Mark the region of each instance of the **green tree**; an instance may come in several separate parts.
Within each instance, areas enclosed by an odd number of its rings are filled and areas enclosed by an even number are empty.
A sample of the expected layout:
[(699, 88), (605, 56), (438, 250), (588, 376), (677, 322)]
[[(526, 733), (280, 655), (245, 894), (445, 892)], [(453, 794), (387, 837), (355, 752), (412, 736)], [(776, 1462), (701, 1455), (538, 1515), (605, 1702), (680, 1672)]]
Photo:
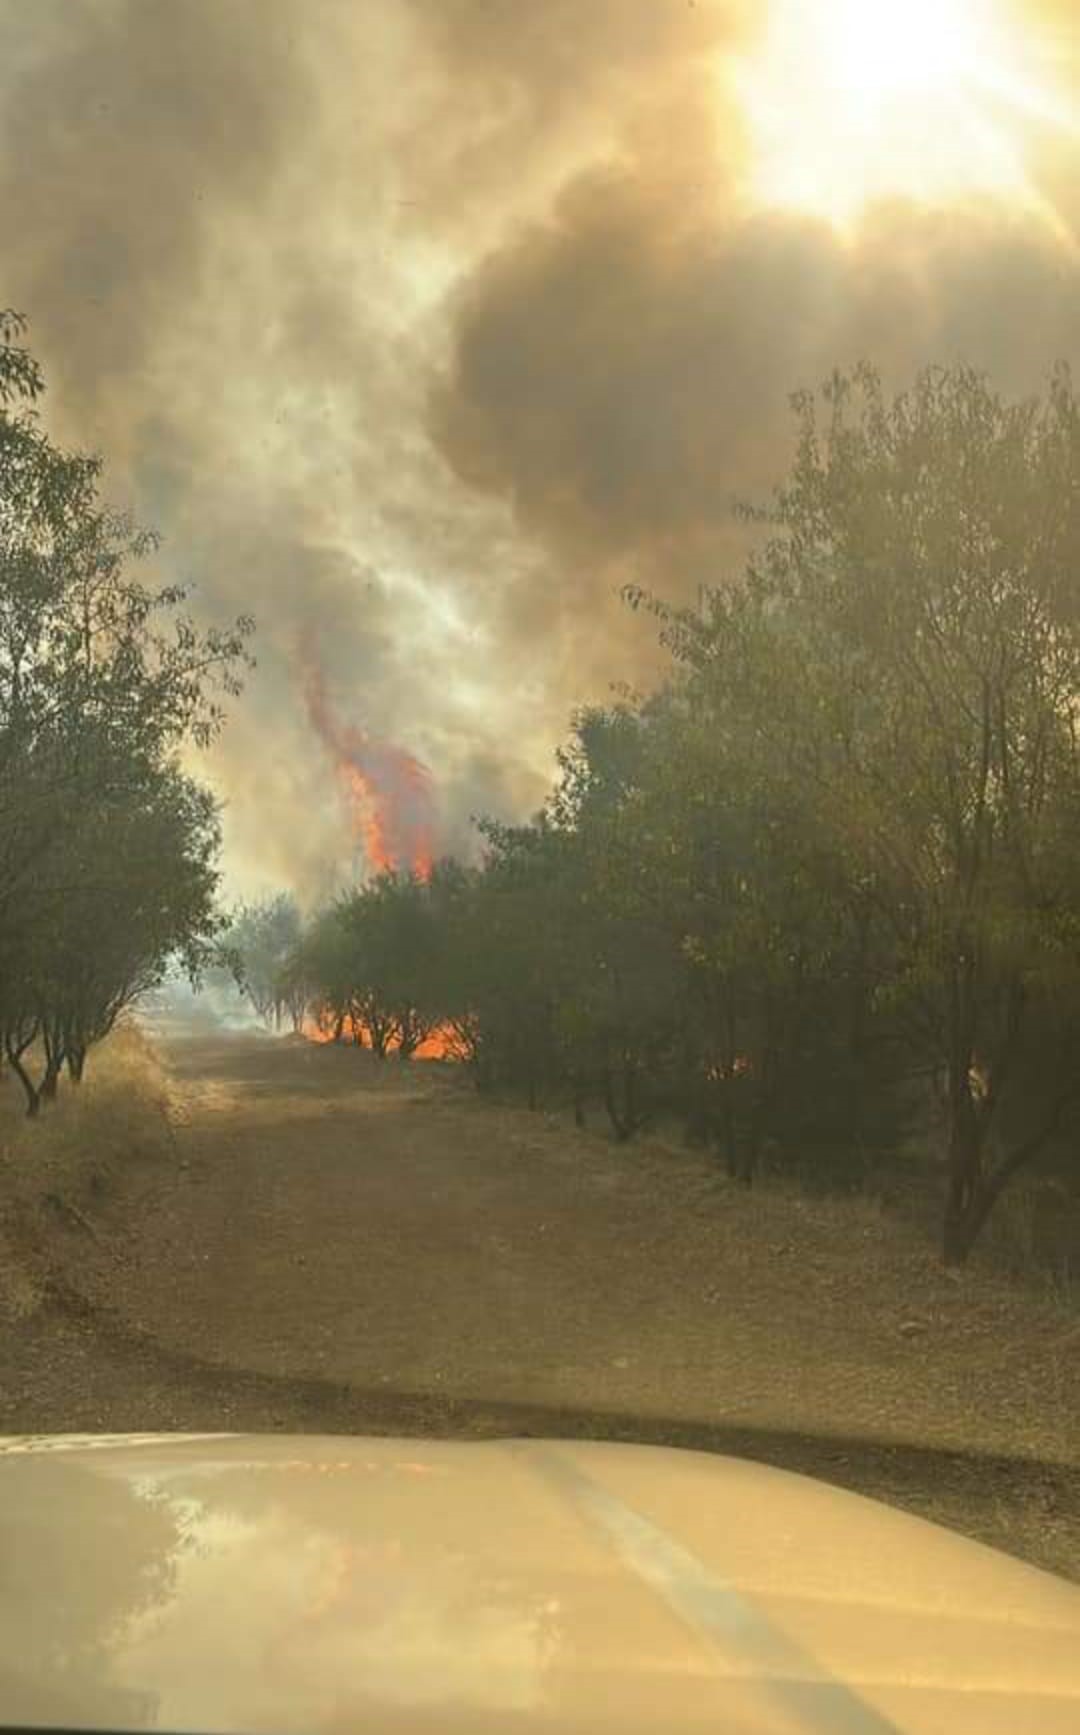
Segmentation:
[[(23, 1087), (31, 1116), (53, 1094), (64, 1063), (76, 1082), (81, 1079), (88, 1049), (110, 1032), (123, 1009), (164, 979), (170, 960), (180, 960), (194, 978), (212, 953), (220, 922), (213, 903), (218, 879), (215, 863), (220, 842), (217, 812), (210, 793), (170, 766), (120, 794), (115, 788), (95, 808), (81, 808), (37, 880), (20, 901), (20, 922), (10, 938), (4, 969), (6, 1046), (8, 1058)], [(37, 1039), (42, 1047), (42, 1073), (36, 1080), (27, 1061), (27, 1048)]]
[(355, 1027), (363, 1030), (369, 1046), (381, 1059), (392, 1049), (409, 1060), (439, 1020), (434, 969), (434, 934), (427, 883), (415, 875), (389, 870), (347, 896), (340, 905), (340, 917), (352, 966), (351, 1013)]
[[(669, 632), (675, 653), (743, 714), (758, 755), (813, 817), (829, 885), (888, 932), (890, 965), (876, 998), (902, 1026), (913, 1056), (941, 1076), (946, 1107), (944, 1249), (947, 1261), (963, 1260), (1007, 1181), (1054, 1137), (1078, 1098), (1072, 1021), (1043, 1021), (1054, 1050), (1054, 1087), (1037, 1108), (1021, 1077), (1030, 1023), (1050, 996), (1064, 993), (1075, 969), (1080, 788), (1075, 725), (1080, 684), (1080, 420), (1070, 380), (1060, 372), (1043, 400), (1008, 404), (970, 369), (927, 370), (910, 392), (889, 400), (871, 369), (834, 378), (821, 398), (798, 397), (799, 443), (793, 471), (768, 512), (773, 534), (731, 600), (714, 598), (706, 619), (678, 618)], [(1033, 1111), (1020, 1132), (1014, 1111), (1021, 1096)]]
[[(51, 1093), (64, 1058), (80, 1073), (88, 1043), (108, 1027), (140, 981), (157, 978), (162, 933), (190, 963), (207, 938), (208, 854), (215, 834), (210, 803), (175, 771), (175, 754), (186, 743), (206, 744), (222, 724), (224, 699), (238, 691), (251, 621), (243, 617), (229, 628), (200, 630), (184, 611), (184, 588), (142, 584), (133, 571), (153, 554), (157, 540), (99, 500), (101, 460), (59, 450), (41, 429), (36, 406), (44, 385), (16, 315), (0, 314), (0, 1028), (4, 1050), (26, 1086), (32, 1112), (40, 1099), (23, 1058), (36, 1043), (44, 1045), (44, 1084)], [(130, 904), (129, 940), (141, 934), (149, 950), (121, 964), (114, 915)]]
[(449, 894), (455, 871), (445, 866), (438, 882), (440, 918), (435, 913), (436, 892), (424, 879), (408, 873), (389, 871), (347, 893), (314, 917), (286, 963), (283, 980), (298, 982), (321, 1028), (338, 1042), (348, 1035), (359, 1045), (366, 1045), (381, 1059), (392, 1051), (408, 1061), (443, 1018), (450, 993), (449, 952), (441, 921), (449, 915)]
[(234, 912), (222, 937), (223, 949), (233, 962), (234, 974), (242, 992), (260, 1018), (279, 1025), (284, 1011), (291, 1010), (295, 1016), (302, 997), (295, 974), (289, 968), (300, 944), (303, 925), (300, 909), (291, 893), (281, 892), (265, 899), (244, 905)]

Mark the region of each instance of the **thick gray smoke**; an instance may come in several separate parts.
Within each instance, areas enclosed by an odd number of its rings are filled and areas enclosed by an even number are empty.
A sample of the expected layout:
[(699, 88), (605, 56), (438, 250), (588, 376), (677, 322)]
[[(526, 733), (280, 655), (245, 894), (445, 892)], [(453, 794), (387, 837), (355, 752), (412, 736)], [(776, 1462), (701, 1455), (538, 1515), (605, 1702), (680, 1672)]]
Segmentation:
[[(24, 309), (51, 382), (46, 414), (59, 434), (105, 453), (113, 490), (164, 533), (167, 570), (194, 579), (204, 613), (256, 613), (259, 668), (206, 768), (225, 799), (229, 870), (238, 890), (285, 883), (314, 898), (339, 874), (351, 851), (351, 817), (305, 698), (305, 646), (315, 645), (342, 724), (430, 767), (444, 847), (461, 847), (473, 811), (526, 812), (538, 799), (570, 707), (654, 666), (649, 628), (620, 607), (616, 590), (631, 575), (678, 596), (722, 576), (742, 551), (730, 506), (767, 489), (785, 461), (788, 392), (864, 356), (899, 380), (923, 361), (964, 357), (992, 369), (1008, 389), (1029, 389), (1080, 341), (1080, 267), (1071, 232), (1078, 211), (1061, 149), (1037, 164), (1060, 227), (1005, 210), (877, 211), (847, 238), (808, 218), (748, 211), (735, 191), (747, 139), (717, 75), (726, 51), (753, 38), (766, 7), (657, 0), (369, 0), (0, 0), (0, 302)], [(1040, 29), (1068, 22), (1066, 0), (1026, 9)]]

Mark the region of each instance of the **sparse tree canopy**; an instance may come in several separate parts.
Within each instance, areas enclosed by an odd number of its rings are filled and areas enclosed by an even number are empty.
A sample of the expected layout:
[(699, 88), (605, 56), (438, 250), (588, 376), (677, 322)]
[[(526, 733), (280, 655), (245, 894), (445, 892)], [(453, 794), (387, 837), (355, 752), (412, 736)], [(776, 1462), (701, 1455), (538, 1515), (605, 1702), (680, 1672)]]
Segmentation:
[(1064, 371), (1039, 401), (1008, 403), (969, 368), (931, 369), (895, 398), (868, 367), (794, 399), (798, 441), (790, 475), (758, 519), (764, 534), (744, 573), (684, 611), (629, 593), (657, 616), (673, 663), (660, 690), (577, 716), (550, 801), (527, 825), (483, 824), (480, 866), (439, 862), (428, 877), (385, 872), (305, 922), (288, 894), (239, 910), (224, 935), (214, 909), (217, 820), (211, 797), (176, 768), (177, 748), (212, 737), (238, 681), (249, 623), (204, 632), (185, 616), (182, 589), (144, 585), (133, 574), (154, 556), (154, 539), (99, 502), (99, 461), (58, 450), (36, 420), (42, 380), (14, 315), (0, 315), (0, 1036), (32, 1110), (169, 961), (227, 957), (257, 1012), (407, 1060), (431, 1042), (468, 1062), (480, 1088), (604, 1111), (618, 1141), (672, 1116), (748, 1183), (763, 1163), (858, 1177), (889, 1158), (931, 1079), (943, 1104), (944, 1256), (963, 1260), (1009, 1179), (1047, 1150), (1061, 1156), (1080, 1121), (1080, 408)]
[(290, 985), (284, 978), (285, 967), (295, 954), (301, 938), (302, 919), (299, 907), (291, 894), (283, 892), (262, 901), (242, 906), (233, 916), (221, 939), (222, 951), (230, 957), (236, 981), (258, 1016), (268, 1022), (278, 1023), (291, 998)]
[(1043, 401), (1009, 404), (972, 370), (928, 370), (909, 393), (890, 399), (869, 368), (794, 400), (799, 438), (791, 475), (760, 519), (768, 534), (742, 577), (711, 592), (699, 610), (675, 611), (632, 594), (659, 616), (674, 668), (660, 693), (579, 716), (550, 803), (530, 826), (483, 826), (487, 854), (480, 871), (419, 886), (388, 879), (355, 894), (316, 928), (323, 1005), (383, 1051), (417, 1006), (455, 1032), (481, 1086), (520, 1088), (530, 1100), (601, 1101), (620, 1140), (661, 1114), (682, 1113), (689, 1138), (715, 1143), (733, 1174), (749, 1181), (763, 1159), (865, 1170), (893, 1145), (911, 1112), (912, 1080), (936, 1080), (945, 1106), (945, 1257), (963, 1259), (1009, 1177), (1062, 1137), (1078, 1102), (1080, 878), (1080, 418), (1068, 375), (1056, 374)]
[[(889, 401), (871, 370), (833, 379), (819, 403), (807, 395), (795, 400), (801, 434), (793, 471), (769, 515), (774, 533), (742, 585), (714, 596), (706, 615), (667, 617), (668, 635), (693, 693), (714, 710), (723, 738), (741, 743), (739, 754), (756, 794), (778, 802), (789, 838), (807, 840), (812, 888), (831, 893), (874, 941), (881, 965), (873, 1000), (899, 1023), (912, 1054), (941, 1078), (948, 1109), (945, 1256), (963, 1259), (1004, 1184), (1057, 1133), (1077, 1098), (1073, 1019), (1053, 1018), (1056, 1083), (1036, 1106), (1024, 1077), (1032, 1024), (1046, 1032), (1048, 1003), (1074, 991), (1080, 792), (1076, 729), (1080, 676), (1080, 419), (1070, 380), (1060, 372), (1041, 403), (1006, 404), (977, 373), (960, 368), (925, 372), (911, 392)], [(1033, 1111), (1019, 1131), (1018, 1106), (1026, 1091)]]
[(305, 982), (312, 1011), (325, 1033), (340, 1041), (348, 1036), (383, 1058), (392, 1051), (409, 1060), (443, 1016), (432, 887), (417, 876), (389, 871), (343, 896), (315, 919), (283, 972), (288, 979)]
[(0, 318), (0, 1010), (4, 1050), (26, 1088), (31, 1113), (40, 1099), (25, 1057), (41, 1047), (44, 1088), (51, 1092), (65, 1059), (78, 1076), (89, 1044), (110, 1028), (120, 1008), (160, 973), (170, 953), (196, 964), (211, 934), (217, 828), (210, 796), (177, 772), (174, 755), (185, 742), (206, 743), (223, 722), (222, 698), (238, 691), (250, 621), (242, 617), (232, 628), (200, 630), (184, 613), (182, 587), (144, 585), (132, 573), (155, 552), (156, 539), (99, 500), (101, 460), (57, 449), (41, 428), (35, 406), (44, 386), (16, 315), (2, 314)]

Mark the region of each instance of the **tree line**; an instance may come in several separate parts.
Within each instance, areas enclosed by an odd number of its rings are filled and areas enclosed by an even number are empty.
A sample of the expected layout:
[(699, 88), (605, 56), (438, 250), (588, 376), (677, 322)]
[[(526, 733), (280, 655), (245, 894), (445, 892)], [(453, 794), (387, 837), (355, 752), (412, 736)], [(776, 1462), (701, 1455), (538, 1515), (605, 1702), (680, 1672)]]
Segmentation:
[(943, 1247), (948, 1260), (964, 1259), (1009, 1180), (1038, 1159), (1074, 1160), (1080, 1099), (1080, 405), (1064, 370), (1038, 399), (1009, 402), (969, 368), (930, 369), (895, 397), (867, 367), (794, 399), (795, 453), (786, 481), (751, 519), (756, 548), (743, 569), (684, 610), (630, 589), (627, 605), (653, 617), (669, 660), (658, 686), (577, 715), (548, 802), (528, 824), (482, 823), (479, 863), (439, 862), (428, 878), (384, 873), (305, 918), (287, 896), (225, 920), (218, 907), (219, 812), (181, 756), (213, 739), (242, 680), (251, 621), (196, 627), (181, 586), (150, 583), (157, 539), (101, 498), (101, 459), (59, 447), (39, 422), (43, 381), (18, 315), (0, 312), (0, 1051), (33, 1116), (132, 1002), (179, 960), (193, 977), (227, 957), (261, 1014), (407, 1058), (433, 1043), (466, 1063), (480, 1088), (604, 1114), (618, 1141), (673, 1119), (746, 1182), (766, 1163), (869, 1171), (890, 1160), (912, 1119), (936, 1103), (944, 1180)]
[(216, 903), (219, 823), (212, 794), (180, 767), (181, 749), (210, 741), (222, 723), (222, 699), (238, 690), (251, 622), (244, 617), (226, 628), (198, 629), (185, 612), (183, 587), (146, 584), (136, 575), (157, 549), (156, 538), (101, 499), (101, 459), (61, 448), (42, 430), (37, 407), (45, 385), (18, 313), (0, 310), (0, 1060), (20, 1086), (31, 1117), (55, 1094), (63, 1071), (79, 1082), (89, 1049), (112, 1029), (119, 1014), (179, 959), (194, 975), (213, 954), (222, 922)]
[(306, 922), (278, 902), (278, 946), (269, 941), (268, 909), (248, 911), (247, 956), (260, 958), (265, 1006), (315, 1021), (326, 1035), (409, 1056), (433, 1030), (485, 1088), (604, 1113), (617, 1140), (672, 1117), (747, 1182), (763, 1163), (842, 1165), (862, 1173), (891, 1158), (907, 1127), (931, 1105), (941, 1137), (943, 1254), (964, 1260), (1009, 1179), (1046, 1153), (1071, 1161), (1080, 1124), (1080, 410), (1067, 372), (1056, 372), (1041, 399), (1010, 403), (968, 367), (926, 370), (909, 391), (891, 397), (869, 367), (794, 399), (795, 454), (787, 480), (754, 519), (756, 550), (741, 573), (681, 610), (634, 589), (627, 604), (654, 616), (670, 662), (658, 690), (582, 711), (559, 758), (559, 780), (542, 812), (523, 826), (483, 822), (480, 865), (440, 862), (428, 880), (392, 873), (350, 891)]

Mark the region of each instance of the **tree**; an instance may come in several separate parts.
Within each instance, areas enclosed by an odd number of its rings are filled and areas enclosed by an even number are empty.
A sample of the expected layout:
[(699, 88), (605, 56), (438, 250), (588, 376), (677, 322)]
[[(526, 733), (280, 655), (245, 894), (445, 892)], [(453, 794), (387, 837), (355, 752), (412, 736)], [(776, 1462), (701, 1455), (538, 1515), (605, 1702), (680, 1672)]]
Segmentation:
[(1080, 418), (1068, 375), (1057, 373), (1044, 400), (1008, 404), (969, 368), (925, 371), (910, 392), (889, 401), (871, 369), (834, 378), (822, 398), (798, 397), (799, 443), (792, 474), (767, 513), (774, 532), (732, 600), (713, 599), (708, 619), (675, 619), (669, 641), (700, 683), (739, 705), (757, 750), (815, 817), (828, 861), (826, 875), (853, 912), (860, 907), (888, 932), (893, 957), (877, 997), (904, 1027), (913, 1055), (941, 1076), (946, 1107), (944, 1253), (950, 1263), (965, 1258), (1003, 1186), (1053, 1138), (1078, 1099), (1074, 1026), (1053, 1021), (1056, 1082), (1047, 1100), (1018, 1132), (1015, 1115), (1031, 1019), (1075, 971), (1080, 790), (1076, 729), (1080, 675)]
[(625, 701), (609, 709), (588, 708), (577, 715), (569, 745), (558, 755), (562, 775), (546, 812), (559, 842), (558, 904), (552, 918), (561, 936), (562, 977), (555, 1022), (573, 1078), (579, 1118), (590, 1095), (600, 1096), (616, 1139), (622, 1143), (647, 1126), (669, 1094), (678, 1041), (683, 974), (678, 935), (671, 919), (668, 878), (649, 849), (650, 798), (668, 719), (664, 696), (633, 707)]
[(16, 315), (1, 314), (0, 327), (0, 1040), (35, 1112), (41, 1097), (24, 1058), (37, 1042), (44, 1046), (43, 1088), (51, 1095), (64, 1060), (80, 1075), (88, 1044), (110, 1027), (120, 1007), (160, 971), (165, 944), (193, 964), (207, 939), (216, 829), (211, 799), (176, 772), (176, 754), (185, 743), (206, 744), (223, 722), (223, 697), (238, 693), (251, 621), (243, 616), (229, 628), (200, 630), (184, 612), (184, 588), (142, 584), (132, 572), (156, 550), (156, 538), (99, 500), (100, 459), (60, 451), (41, 430), (35, 406), (44, 386)]
[(340, 923), (350, 963), (350, 1011), (354, 1028), (363, 1032), (369, 1047), (382, 1059), (393, 1049), (404, 1059), (410, 1059), (438, 1021), (439, 1010), (435, 1000), (434, 934), (427, 883), (413, 874), (389, 870), (347, 896), (340, 904)]
[(340, 905), (335, 904), (315, 914), (281, 967), (281, 975), (303, 995), (305, 1006), (323, 1032), (339, 1042), (348, 1034), (360, 1039), (353, 1026), (353, 974), (349, 943)]
[(448, 915), (450, 890), (456, 871), (445, 867), (435, 879), (437, 891), (426, 881), (409, 873), (389, 871), (342, 896), (314, 917), (285, 965), (282, 979), (299, 983), (320, 1027), (337, 1042), (350, 1035), (357, 1045), (366, 1045), (381, 1059), (393, 1052), (408, 1061), (443, 1018), (448, 986), (448, 951), (434, 907), (438, 896), (441, 915)]
[(284, 1011), (291, 1010), (294, 1025), (302, 1021), (305, 998), (292, 965), (300, 943), (303, 925), (300, 909), (291, 893), (281, 892), (271, 897), (242, 906), (235, 911), (222, 937), (224, 950), (234, 959), (236, 978), (242, 991), (260, 1018), (279, 1025)]
[(479, 1061), (482, 1031), (479, 1009), (484, 948), (480, 927), (482, 906), (480, 873), (451, 857), (435, 861), (427, 882), (427, 894), (431, 915), (431, 953), (429, 961), (430, 1003), (437, 1012), (446, 1054), (476, 1069)]
[[(211, 954), (220, 922), (214, 907), (219, 829), (215, 805), (209, 792), (171, 767), (77, 815), (38, 883), (21, 900), (21, 919), (5, 961), (3, 1012), (8, 1058), (23, 1087), (31, 1116), (52, 1096), (65, 1063), (76, 1083), (81, 1079), (88, 1049), (110, 1032), (123, 1009), (164, 979), (170, 959), (179, 958), (194, 977)], [(31, 1032), (42, 1041), (44, 1070), (36, 1081), (25, 1058)]]
[[(71, 799), (115, 772), (123, 785), (130, 762), (158, 763), (185, 740), (207, 743), (223, 721), (222, 695), (236, 694), (252, 622), (243, 616), (231, 628), (199, 630), (183, 611), (186, 594), (182, 586), (147, 587), (130, 575), (133, 566), (154, 554), (157, 538), (98, 501), (101, 459), (57, 450), (41, 430), (32, 403), (42, 389), (40, 375), (28, 354), (8, 340), (0, 350), (0, 821), (0, 913), (16, 896), (66, 822)], [(18, 328), (9, 321), (0, 330), (7, 341)]]

